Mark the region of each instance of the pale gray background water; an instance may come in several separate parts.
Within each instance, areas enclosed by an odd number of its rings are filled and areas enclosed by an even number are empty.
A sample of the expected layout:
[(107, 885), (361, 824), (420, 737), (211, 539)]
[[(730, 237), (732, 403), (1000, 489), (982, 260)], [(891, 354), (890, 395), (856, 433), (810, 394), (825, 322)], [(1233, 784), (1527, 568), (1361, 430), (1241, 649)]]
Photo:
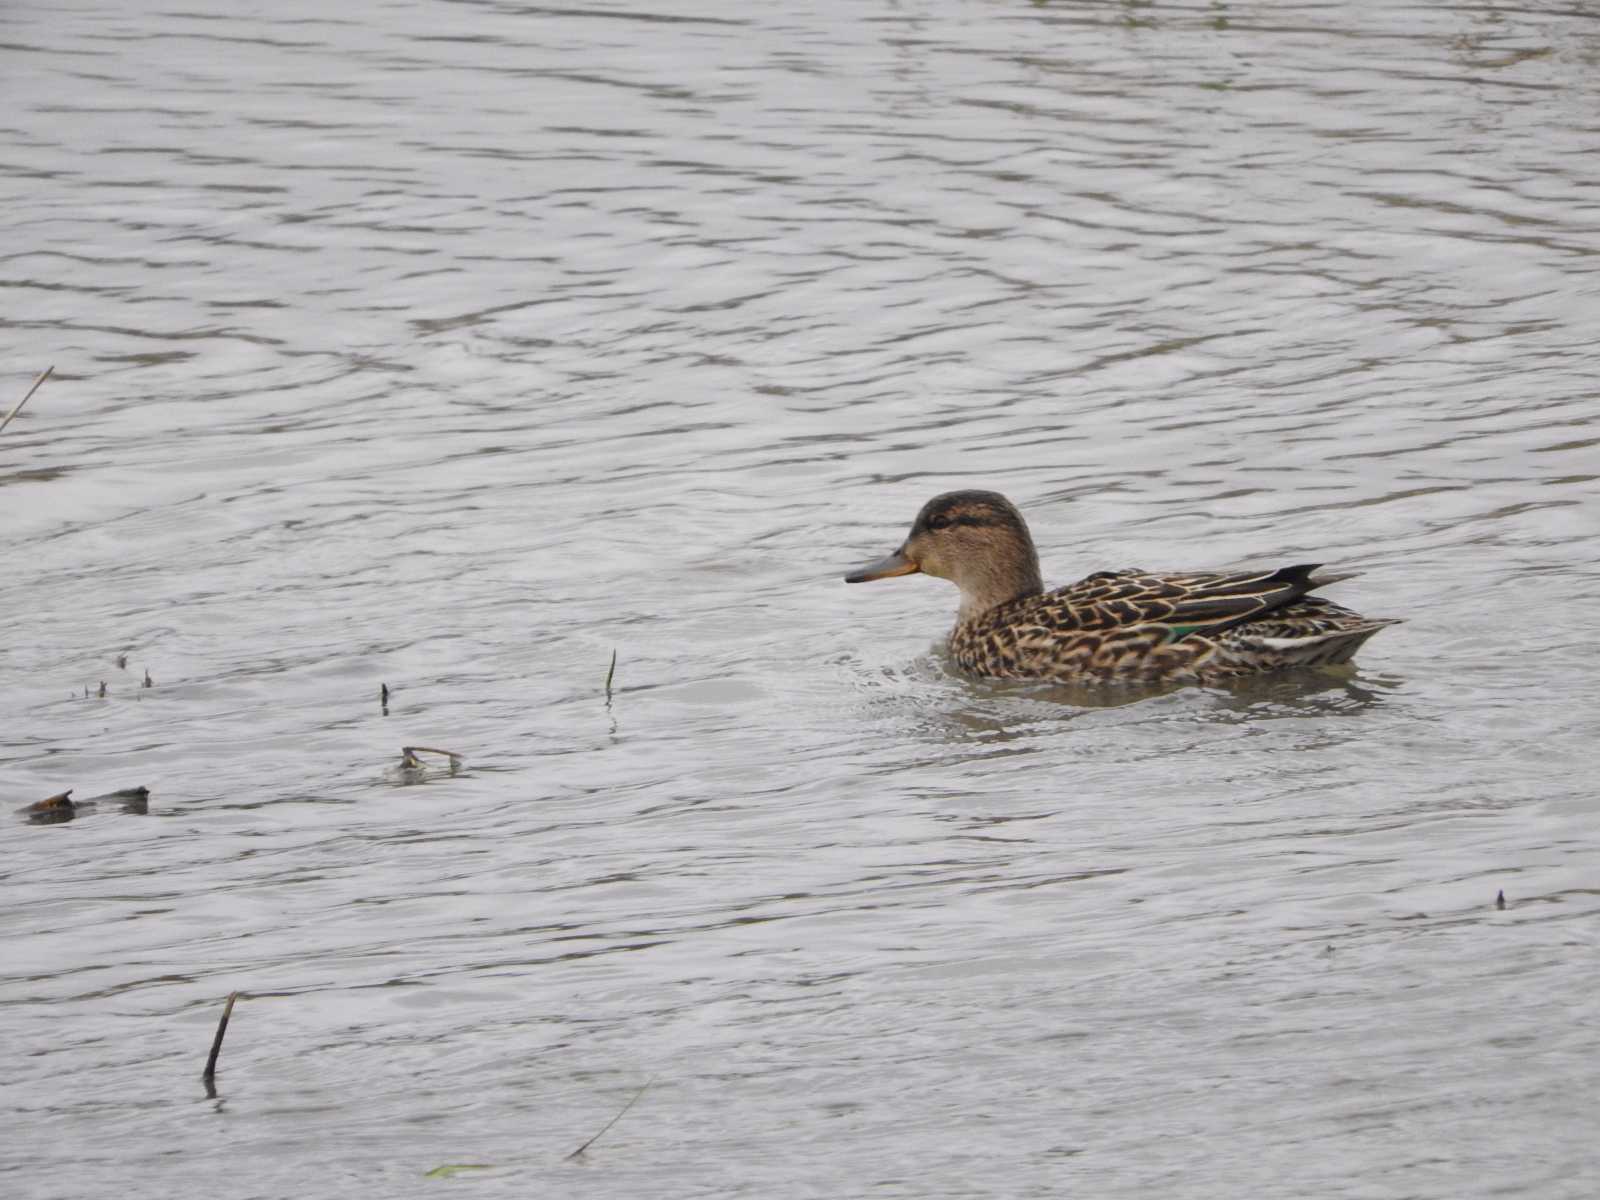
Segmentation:
[[(12, 3), (0, 11), (0, 410), (49, 362), (58, 372), (0, 439), (0, 801), (0, 1190), (9, 1197), (373, 1195), (600, 1196), (1590, 1197), (1600, 1190), (1596, 780), (1600, 423), (1600, 13), (1584, 5), (825, 0), (821, 3), (282, 3), (267, 5)], [(1052, 580), (1107, 567), (1320, 560), (1368, 571), (1335, 597), (1404, 624), (1371, 642), (1357, 674), (1100, 706), (961, 680), (937, 651), (955, 594), (925, 578), (845, 588), (842, 570), (894, 546), (921, 501), (953, 485), (1000, 488), (1026, 507)], [(108, 811), (38, 828), (8, 810), (70, 786), (81, 796), (138, 783), (154, 789), (147, 818)], [(391, 767), (412, 741), (462, 752), (465, 773), (414, 784)], [(214, 1102), (197, 1079), (224, 994), (242, 988)], [(562, 1160), (651, 1078), (641, 1102), (579, 1163)], [(449, 1162), (491, 1167), (445, 1183), (423, 1174)]]

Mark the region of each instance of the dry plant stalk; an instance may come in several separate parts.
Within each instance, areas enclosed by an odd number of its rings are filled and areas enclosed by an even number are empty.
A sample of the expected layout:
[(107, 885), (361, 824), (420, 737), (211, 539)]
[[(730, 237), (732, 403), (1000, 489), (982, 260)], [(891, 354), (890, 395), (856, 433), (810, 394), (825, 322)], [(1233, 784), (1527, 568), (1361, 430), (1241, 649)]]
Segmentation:
[(218, 1025), (202, 1078), (209, 1083), (214, 1079), (217, 1061), (234, 1004), (239, 993), (235, 991), (230, 993)]
[(569, 1161), (582, 1155), (586, 1150), (597, 1141), (629, 1111), (654, 1081), (653, 1075), (641, 1086), (621, 1109), (596, 1133), (565, 1158)]
[(53, 364), (36, 378), (27, 392), (0, 423), (0, 433), (4, 430), (42, 384), (53, 372)]

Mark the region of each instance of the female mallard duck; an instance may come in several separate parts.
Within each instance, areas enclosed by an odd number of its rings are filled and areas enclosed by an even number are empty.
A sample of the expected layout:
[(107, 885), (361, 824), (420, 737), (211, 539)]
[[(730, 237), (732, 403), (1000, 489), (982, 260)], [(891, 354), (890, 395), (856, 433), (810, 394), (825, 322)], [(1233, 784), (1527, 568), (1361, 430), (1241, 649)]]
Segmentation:
[(1260, 571), (1153, 573), (1137, 570), (1099, 572), (1056, 591), (1044, 592), (1034, 544), (1019, 510), (998, 493), (970, 490), (939, 495), (921, 509), (904, 544), (895, 552), (844, 577), (850, 584), (920, 572), (952, 580), (961, 591), (961, 605), (949, 648), (962, 669), (984, 676), (1081, 682), (1217, 682), (1276, 670), (1347, 662), (1367, 637), (1395, 621), (1369, 619), (1307, 592), (1349, 575), (1314, 576), (1315, 564)]

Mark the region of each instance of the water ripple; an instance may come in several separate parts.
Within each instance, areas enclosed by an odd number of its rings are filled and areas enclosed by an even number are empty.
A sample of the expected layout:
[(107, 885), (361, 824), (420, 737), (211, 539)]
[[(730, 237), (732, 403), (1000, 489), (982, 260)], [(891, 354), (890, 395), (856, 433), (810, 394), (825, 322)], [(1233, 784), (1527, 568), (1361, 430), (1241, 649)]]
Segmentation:
[[(12, 6), (0, 30), (8, 392), (52, 362), (57, 372), (0, 438), (6, 727), (0, 781), (12, 804), (148, 784), (148, 816), (97, 808), (59, 825), (14, 824), (0, 868), (0, 1017), (14, 1060), (0, 1170), (27, 1196), (278, 1194), (360, 1177), (358, 1190), (407, 1195), (445, 1163), (493, 1194), (906, 1195), (1463, 1196), (1579, 1197), (1599, 1169), (1581, 1102), (1593, 1092), (1591, 796), (1597, 542), (1593, 114), (1600, 27), (1583, 11), (1424, 2), (1382, 9), (1131, 3), (585, 7), (422, 0), (369, 12)], [(842, 569), (894, 544), (923, 500), (950, 486), (1000, 487), (1025, 507), (1052, 580), (1109, 567), (1319, 559), (1366, 571), (1337, 594), (1366, 611), (1404, 616), (1349, 675), (1122, 694), (966, 680), (937, 643), (954, 605), (936, 580), (844, 589)], [(196, 1079), (222, 996), (241, 989), (213, 1107)], [(455, 750), (460, 770), (401, 768), (402, 744)], [(650, 1079), (645, 1096), (581, 1161), (563, 1161)]]

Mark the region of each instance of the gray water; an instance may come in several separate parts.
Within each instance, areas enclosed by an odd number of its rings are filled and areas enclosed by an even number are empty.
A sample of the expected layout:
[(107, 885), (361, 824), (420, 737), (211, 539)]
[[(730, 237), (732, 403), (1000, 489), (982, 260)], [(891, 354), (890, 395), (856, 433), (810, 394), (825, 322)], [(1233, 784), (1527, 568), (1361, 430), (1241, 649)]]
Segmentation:
[[(0, 416), (47, 364), (57, 370), (0, 438), (0, 802), (0, 1191), (9, 1197), (594, 1196), (1592, 1197), (1600, 1189), (1596, 755), (1600, 558), (1600, 13), (1579, 5), (824, 0), (820, 3), (61, 5), (24, 0), (0, 10)], [(924, 499), (958, 485), (1001, 489), (1025, 508), (1055, 582), (1109, 567), (1319, 561), (1366, 572), (1333, 598), (1406, 623), (1378, 636), (1349, 675), (1286, 676), (1239, 689), (1110, 696), (987, 685), (955, 674), (940, 649), (955, 593), (930, 578), (844, 587), (844, 570), (894, 547)], [(70, 787), (80, 797), (147, 784), (148, 816), (109, 806), (35, 826), (9, 810)], [(225, 995), (240, 990), (212, 1099), (198, 1078)], [(398, 768), (414, 743), (460, 754), (460, 770)], [(644, 1088), (632, 1110), (580, 1159), (565, 1158)]]

